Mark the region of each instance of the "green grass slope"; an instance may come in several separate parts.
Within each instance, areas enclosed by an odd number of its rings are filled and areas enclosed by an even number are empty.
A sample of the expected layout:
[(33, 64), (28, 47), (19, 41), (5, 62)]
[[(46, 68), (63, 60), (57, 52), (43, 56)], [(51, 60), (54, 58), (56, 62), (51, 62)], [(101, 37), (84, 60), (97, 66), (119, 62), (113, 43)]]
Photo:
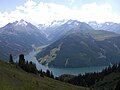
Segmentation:
[(87, 30), (82, 32), (87, 35), (91, 35), (95, 40), (100, 41), (111, 38), (111, 37), (115, 37), (120, 36), (120, 35), (113, 32), (101, 30)]
[(104, 77), (103, 80), (100, 81), (95, 84), (94, 87), (98, 90), (114, 90), (116, 86), (118, 81), (120, 81), (120, 73), (118, 72), (114, 72)]
[(37, 75), (28, 73), (24, 71), (17, 66), (5, 63), (1, 61), (0, 62), (0, 90), (87, 90), (86, 88), (82, 87), (80, 87), (72, 85), (65, 83), (55, 80), (51, 79), (47, 77), (44, 77), (44, 78)]

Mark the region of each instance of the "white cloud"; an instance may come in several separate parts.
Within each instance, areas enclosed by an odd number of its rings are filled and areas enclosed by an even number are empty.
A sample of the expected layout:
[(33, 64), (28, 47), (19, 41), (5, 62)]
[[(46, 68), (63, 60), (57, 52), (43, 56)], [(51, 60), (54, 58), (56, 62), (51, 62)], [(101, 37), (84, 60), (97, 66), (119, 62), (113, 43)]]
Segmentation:
[(87, 18), (87, 20), (94, 20), (100, 22), (111, 21), (116, 22), (120, 22), (120, 18), (119, 20), (120, 17), (120, 16), (119, 16), (112, 11), (112, 6), (110, 4), (98, 5), (95, 3), (91, 3), (93, 4), (87, 4), (82, 6), (81, 8), (82, 12)]
[(120, 22), (120, 16), (113, 12), (112, 10), (112, 6), (109, 4), (105, 4), (101, 5), (95, 4), (97, 3), (86, 4), (82, 6), (78, 9), (71, 9), (63, 5), (61, 5), (53, 3), (42, 3), (44, 2), (37, 3), (31, 0), (28, 0), (24, 5), (18, 6), (17, 6), (15, 10), (10, 12), (11, 13), (6, 12), (2, 13), (0, 11), (0, 26), (3, 26), (9, 22), (13, 22), (17, 20), (23, 19), (30, 22), (34, 24), (46, 23), (46, 22), (54, 20), (69, 19), (76, 19), (82, 21), (92, 21), (94, 20), (98, 22), (103, 22), (107, 21)]
[(69, 0), (67, 1), (71, 3), (69, 4), (73, 4), (74, 2), (74, 0)]

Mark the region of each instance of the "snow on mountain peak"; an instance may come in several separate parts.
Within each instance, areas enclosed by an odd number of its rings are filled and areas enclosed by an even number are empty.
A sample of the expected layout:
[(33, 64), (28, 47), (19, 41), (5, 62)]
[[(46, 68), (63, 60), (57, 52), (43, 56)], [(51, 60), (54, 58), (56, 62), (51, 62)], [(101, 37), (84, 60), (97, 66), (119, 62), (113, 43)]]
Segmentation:
[(105, 23), (108, 25), (110, 25), (110, 23)]
[(72, 23), (74, 21), (68, 21), (67, 23), (68, 25)]
[(54, 20), (54, 21), (46, 23), (46, 24), (43, 25), (51, 27), (55, 26), (59, 26), (67, 22), (69, 20), (57, 20), (59, 21)]
[(73, 23), (76, 25), (79, 25), (79, 23), (77, 22)]
[(74, 26), (72, 25), (76, 26), (80, 25), (81, 22), (76, 20), (68, 20), (67, 23), (69, 25), (71, 25)]
[(22, 19), (19, 21), (17, 21), (16, 25), (27, 26), (29, 24), (27, 22)]

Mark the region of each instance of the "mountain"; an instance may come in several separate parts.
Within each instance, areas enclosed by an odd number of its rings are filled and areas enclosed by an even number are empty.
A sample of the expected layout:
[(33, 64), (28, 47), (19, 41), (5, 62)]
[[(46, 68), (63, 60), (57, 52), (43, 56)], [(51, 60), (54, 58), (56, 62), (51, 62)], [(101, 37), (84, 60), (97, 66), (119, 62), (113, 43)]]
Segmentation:
[(44, 35), (45, 33), (47, 38), (48, 38), (49, 42), (53, 42), (57, 40), (65, 35), (69, 32), (81, 30), (93, 30), (93, 28), (87, 24), (86, 23), (75, 20), (64, 20), (60, 21), (55, 21), (47, 25), (40, 25), (39, 28), (43, 33), (44, 31)]
[(104, 30), (111, 31), (117, 33), (119, 33), (120, 35), (120, 23), (109, 22), (101, 23), (97, 23), (96, 21), (92, 21), (87, 23), (96, 30)]
[(79, 32), (75, 33), (68, 34), (68, 35), (61, 38), (50, 45), (42, 50), (41, 52), (36, 55), (38, 56), (36, 56), (39, 62), (44, 65), (50, 67), (67, 68), (79, 67), (94, 66), (107, 66), (107, 65), (116, 63), (120, 61), (119, 59), (120, 57), (120, 37), (118, 34), (111, 32), (100, 30), (80, 30)]
[[(40, 30), (42, 28), (53, 27), (59, 26), (67, 22), (69, 20), (60, 20), (56, 21), (58, 20), (53, 20), (52, 22), (48, 22), (44, 24), (40, 24), (37, 26)], [(41, 27), (41, 26), (42, 26), (43, 27)]]
[(47, 77), (44, 77), (44, 78), (38, 75), (34, 74), (28, 73), (24, 71), (19, 67), (18, 66), (6, 63), (5, 63), (0, 60), (0, 82), (1, 80), (0, 85), (0, 89), (3, 90), (86, 90), (84, 89), (88, 90), (88, 89), (83, 87), (77, 86), (76, 86), (62, 82), (61, 82), (57, 80), (52, 79)]
[(39, 45), (43, 45), (47, 43), (47, 40), (44, 34), (42, 34), (38, 28), (30, 23), (27, 22), (23, 20), (19, 20), (21, 21), (12, 22), (14, 23), (9, 23), (5, 26), (1, 28), (0, 29), (0, 57), (5, 60), (8, 59), (9, 54), (13, 54), (14, 56), (19, 54), (22, 53), (27, 53), (32, 50), (34, 49), (32, 48), (39, 46)]

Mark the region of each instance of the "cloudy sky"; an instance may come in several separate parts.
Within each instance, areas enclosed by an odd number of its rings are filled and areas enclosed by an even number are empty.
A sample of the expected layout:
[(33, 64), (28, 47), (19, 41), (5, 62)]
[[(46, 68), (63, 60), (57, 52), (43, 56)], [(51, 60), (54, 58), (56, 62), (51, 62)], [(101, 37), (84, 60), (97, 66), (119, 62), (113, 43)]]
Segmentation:
[(0, 0), (0, 27), (4, 26), (5, 25), (10, 22), (13, 22), (17, 20), (23, 19), (32, 23), (33, 24), (39, 24), (49, 22), (53, 20), (71, 19), (76, 19), (80, 21), (88, 22), (89, 21), (95, 21), (99, 22), (99, 23), (108, 21), (115, 22), (120, 22), (120, 10), (119, 12), (120, 6), (120, 0)]

